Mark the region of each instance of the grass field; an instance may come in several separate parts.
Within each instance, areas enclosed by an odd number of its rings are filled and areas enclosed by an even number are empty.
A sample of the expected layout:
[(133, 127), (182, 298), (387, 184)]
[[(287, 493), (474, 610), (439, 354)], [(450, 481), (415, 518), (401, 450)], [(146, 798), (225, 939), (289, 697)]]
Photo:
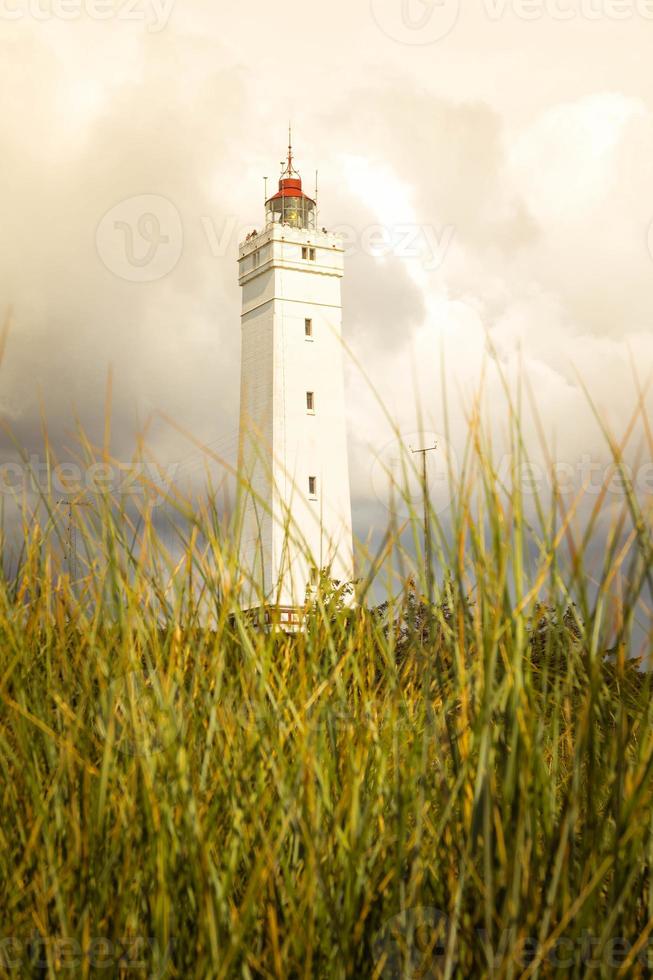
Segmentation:
[[(437, 573), (431, 583), (422, 558), (423, 526), (419, 506), (404, 528), (391, 518), (381, 551), (365, 562), (353, 609), (327, 586), (307, 610), (305, 631), (292, 635), (257, 631), (238, 611), (239, 571), (228, 528), (210, 505), (193, 511), (180, 500), (178, 555), (166, 550), (146, 504), (139, 519), (107, 497), (72, 511), (78, 527), (79, 583), (61, 575), (62, 534), (54, 502), (24, 513), (25, 546), (17, 571), (0, 584), (0, 971), (3, 976), (306, 977), (516, 977), (649, 976), (653, 967), (653, 741), (650, 676), (646, 671), (651, 634), (651, 505), (628, 482), (616, 508), (600, 497), (524, 496), (517, 472), (524, 460), (518, 426), (512, 421), (515, 479), (500, 487), (487, 438), (474, 418), (447, 515), (430, 514), (429, 537)], [(391, 596), (380, 608), (371, 600), (373, 586)], [(607, 436), (618, 471), (623, 445)]]

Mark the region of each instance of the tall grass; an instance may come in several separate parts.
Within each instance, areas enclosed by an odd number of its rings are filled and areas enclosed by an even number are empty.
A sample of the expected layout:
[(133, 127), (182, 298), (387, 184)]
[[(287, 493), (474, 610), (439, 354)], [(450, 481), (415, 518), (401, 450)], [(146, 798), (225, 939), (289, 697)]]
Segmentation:
[[(1, 975), (225, 977), (450, 977), (647, 976), (653, 935), (653, 739), (648, 662), (651, 633), (651, 507), (629, 484), (607, 530), (604, 493), (587, 509), (582, 492), (570, 502), (553, 487), (547, 497), (523, 493), (524, 450), (517, 413), (512, 413), (513, 479), (502, 487), (487, 434), (474, 413), (460, 473), (451, 472), (452, 506), (423, 525), (420, 503), (403, 524), (391, 516), (380, 551), (360, 555), (361, 576), (353, 609), (326, 583), (306, 609), (304, 630), (290, 635), (258, 629), (237, 605), (242, 579), (233, 533), (208, 494), (204, 505), (172, 496), (174, 543), (147, 497), (137, 511), (107, 494), (70, 508), (77, 527), (78, 581), (71, 583), (66, 562), (67, 532), (57, 501), (45, 493), (36, 508), (23, 510), (23, 549), (17, 570), (0, 581)], [(421, 559), (425, 529), (436, 561), (433, 579)], [(606, 431), (618, 470), (624, 448)], [(379, 608), (372, 599), (375, 588), (389, 596)]]

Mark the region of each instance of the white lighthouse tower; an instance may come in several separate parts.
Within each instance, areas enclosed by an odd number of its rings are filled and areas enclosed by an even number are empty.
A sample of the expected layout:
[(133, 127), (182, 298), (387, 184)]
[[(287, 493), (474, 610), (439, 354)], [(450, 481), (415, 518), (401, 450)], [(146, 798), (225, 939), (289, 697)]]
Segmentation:
[(343, 275), (343, 247), (341, 238), (317, 227), (317, 202), (306, 195), (289, 146), (287, 162), (280, 178), (278, 192), (267, 200), (265, 228), (248, 236), (239, 248), (239, 282), (242, 288), (242, 342), (239, 472), (241, 508), (240, 549), (241, 568), (246, 580), (243, 593), (243, 607), (265, 611), (266, 620), (296, 625), (320, 573), (326, 570), (330, 578), (341, 583), (353, 580), (353, 553), (343, 374), (341, 279)]

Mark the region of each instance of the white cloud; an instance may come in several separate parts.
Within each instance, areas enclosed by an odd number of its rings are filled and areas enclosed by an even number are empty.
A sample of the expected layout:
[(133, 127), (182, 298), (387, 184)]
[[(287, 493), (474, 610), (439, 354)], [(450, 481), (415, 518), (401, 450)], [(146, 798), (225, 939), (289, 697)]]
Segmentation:
[[(634, 23), (622, 52), (598, 27), (585, 37), (581, 25), (487, 24), (469, 11), (441, 44), (419, 50), (391, 42), (365, 11), (340, 1), (318, 10), (291, 0), (282, 16), (259, 0), (245, 8), (176, 7), (167, 28), (154, 36), (135, 23), (0, 24), (5, 45), (0, 72), (3, 178), (0, 184), (0, 296), (16, 318), (2, 370), (4, 411), (25, 441), (38, 442), (40, 394), (56, 437), (62, 445), (73, 421), (72, 404), (91, 432), (100, 433), (107, 369), (113, 365), (116, 449), (128, 453), (142, 420), (158, 408), (205, 440), (233, 444), (238, 410), (239, 309), (234, 228), (261, 220), (262, 176), (275, 177), (289, 114), (293, 117), (298, 158), (308, 183), (320, 166), (321, 218), (327, 225), (350, 224), (361, 234), (373, 223), (422, 225), (439, 242), (446, 227), (454, 229), (442, 263), (427, 267), (428, 237), (412, 256), (358, 254), (348, 262), (345, 286), (345, 335), (398, 424), (414, 431), (418, 400), (432, 429), (441, 429), (440, 354), (445, 349), (455, 438), (466, 437), (465, 410), (487, 354), (488, 336), (511, 380), (523, 364), (561, 453), (605, 452), (573, 369), (578, 369), (617, 428), (625, 424), (634, 399), (629, 353), (643, 374), (652, 363), (653, 261), (646, 245), (653, 209), (649, 170), (653, 141), (644, 32)], [(161, 194), (173, 202), (183, 221), (184, 250), (174, 270), (155, 283), (122, 282), (101, 263), (94, 243), (101, 216), (127, 197)], [(360, 499), (370, 499), (371, 451), (387, 439), (388, 425), (355, 368), (347, 366), (354, 489)], [(150, 435), (163, 462), (184, 455), (190, 448), (159, 424)], [(496, 369), (489, 365), (486, 410), (493, 419), (503, 396)], [(510, 55), (510, 85), (497, 67), (514, 31), (521, 47)], [(221, 249), (212, 248), (203, 218), (225, 235)], [(479, 43), (489, 28), (497, 44)]]
[(546, 223), (562, 222), (566, 224), (586, 218), (591, 211), (604, 202), (618, 176), (618, 151), (628, 125), (632, 120), (647, 120), (648, 113), (642, 100), (615, 93), (590, 95), (575, 102), (551, 107), (518, 133), (510, 149), (509, 161), (514, 184), (524, 196), (530, 210), (539, 221)]

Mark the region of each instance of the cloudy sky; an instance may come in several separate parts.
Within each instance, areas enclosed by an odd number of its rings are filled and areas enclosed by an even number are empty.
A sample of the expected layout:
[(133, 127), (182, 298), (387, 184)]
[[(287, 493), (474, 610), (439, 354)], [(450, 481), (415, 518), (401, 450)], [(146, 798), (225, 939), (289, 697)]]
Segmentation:
[(184, 0), (0, 0), (0, 315), (11, 311), (11, 327), (1, 371), (0, 412), (25, 447), (38, 448), (41, 410), (56, 445), (69, 445), (76, 416), (94, 439), (100, 439), (108, 370), (113, 376), (112, 452), (128, 459), (142, 429), (160, 462), (195, 472), (194, 447), (162, 419), (166, 417), (233, 460), (237, 437), (240, 339), (236, 253), (241, 235), (262, 222), (263, 175), (276, 180), (292, 118), (297, 163), (310, 187), (319, 167), (321, 222), (346, 234), (349, 254), (344, 289), (348, 409), (356, 533), (365, 538), (376, 504), (375, 458), (392, 437), (369, 385), (373, 385), (408, 440), (417, 427), (416, 404), (421, 405), (429, 431), (442, 432), (440, 363), (443, 350), (451, 392), (453, 442), (458, 446), (466, 434), (465, 412), (490, 346), (496, 353), (488, 372), (484, 412), (499, 429), (504, 416), (497, 367), (513, 378), (521, 366), (535, 392), (558, 458), (572, 465), (587, 455), (599, 461), (607, 457), (577, 377), (582, 377), (616, 430), (623, 429), (634, 405), (633, 362), (644, 381), (653, 362), (653, 181), (653, 75), (650, 68), (652, 0), (464, 0), (375, 0), (229, 4)]

